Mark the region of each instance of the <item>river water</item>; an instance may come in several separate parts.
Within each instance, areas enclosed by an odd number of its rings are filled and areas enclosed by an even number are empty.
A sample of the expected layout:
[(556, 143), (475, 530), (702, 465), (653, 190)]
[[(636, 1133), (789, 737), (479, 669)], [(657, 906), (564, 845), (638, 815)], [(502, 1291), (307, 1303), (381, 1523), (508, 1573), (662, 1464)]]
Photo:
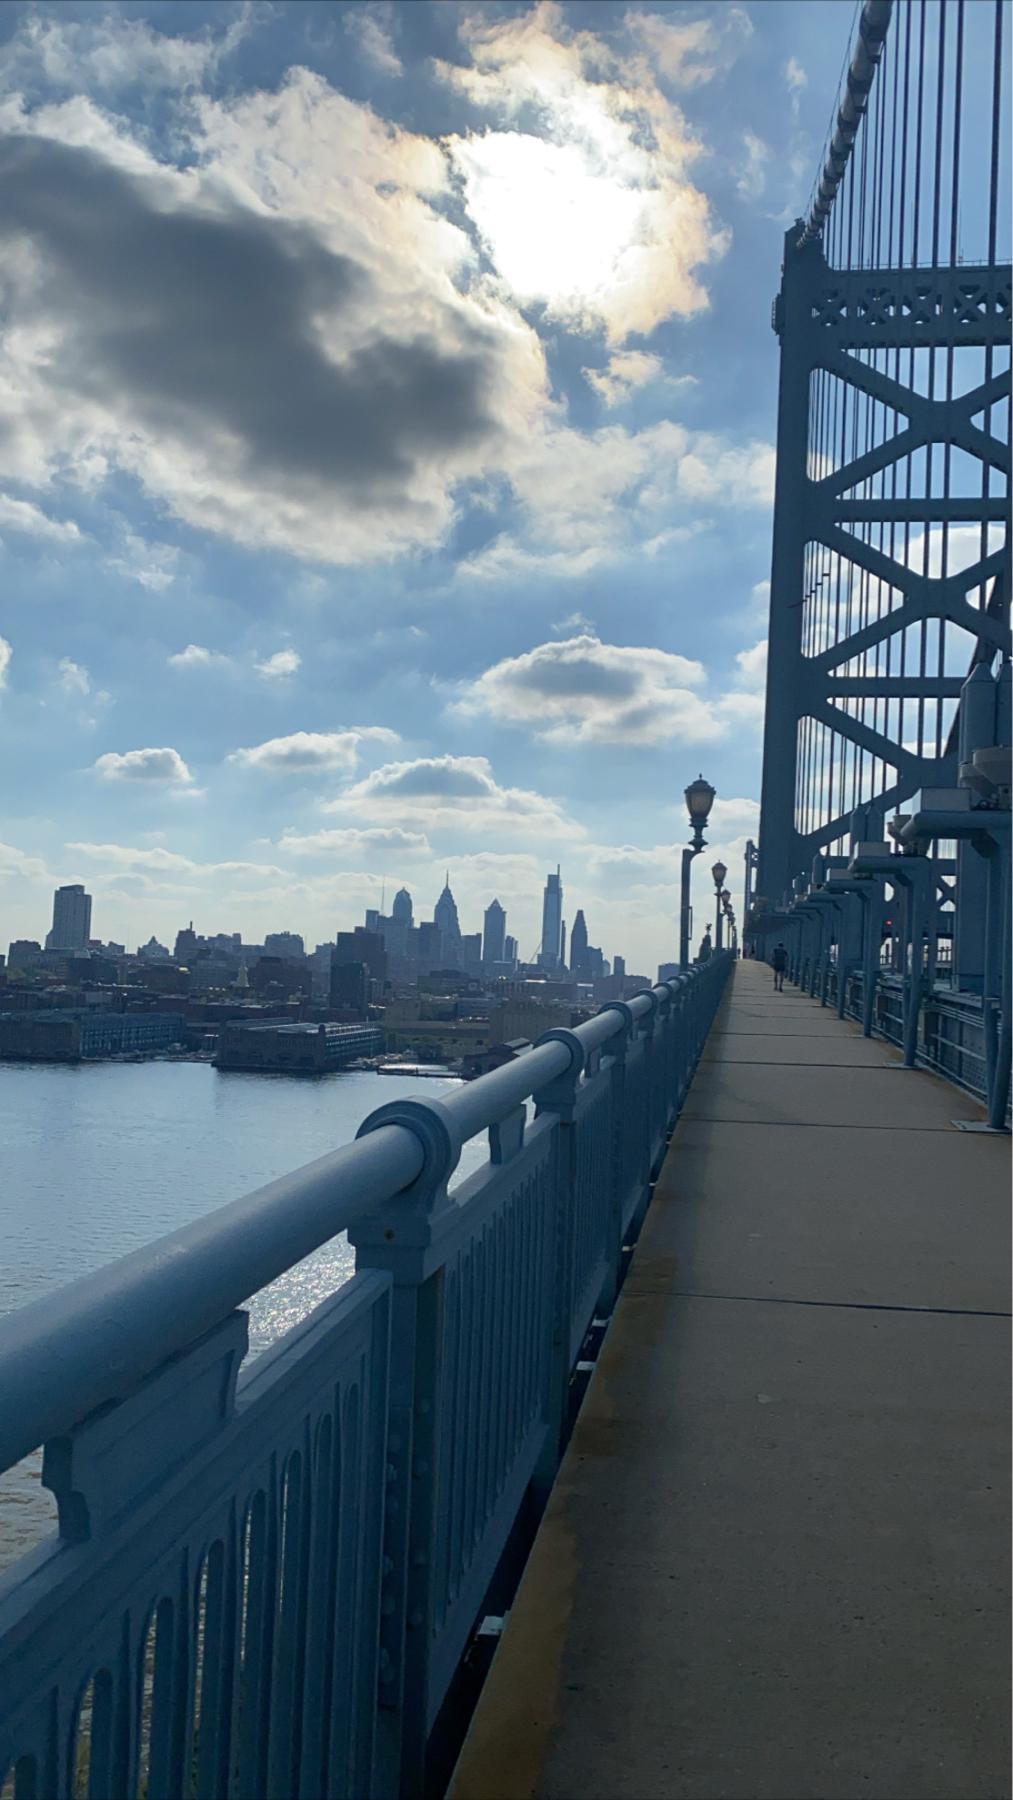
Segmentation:
[[(217, 1071), (207, 1064), (154, 1062), (57, 1065), (0, 1064), (0, 1313), (14, 1309), (351, 1140), (363, 1118), (379, 1106), (407, 1093), (434, 1099), (460, 1085), (456, 1081), (348, 1072), (312, 1078)], [(259, 1354), (345, 1280), (352, 1271), (353, 1254), (342, 1234), (281, 1277), (249, 1304), (251, 1353)], [(0, 1478), (0, 1568), (52, 1529), (56, 1508), (39, 1481), (39, 1453)], [(488, 1153), (482, 1138), (465, 1148), (460, 1172), (470, 1172)]]

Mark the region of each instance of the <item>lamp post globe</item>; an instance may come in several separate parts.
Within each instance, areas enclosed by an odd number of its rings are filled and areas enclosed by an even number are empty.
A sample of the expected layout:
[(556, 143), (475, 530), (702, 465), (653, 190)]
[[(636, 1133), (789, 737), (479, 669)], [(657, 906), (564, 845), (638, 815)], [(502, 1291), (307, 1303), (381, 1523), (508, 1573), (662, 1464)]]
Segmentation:
[(720, 892), (723, 886), (727, 873), (726, 865), (718, 860), (712, 867), (712, 875), (716, 889)]
[(680, 966), (684, 969), (689, 967), (690, 957), (689, 943), (690, 933), (690, 875), (692, 859), (705, 847), (703, 834), (715, 797), (715, 788), (700, 775), (683, 790), (692, 837), (691, 844), (683, 848), (680, 918)]
[(706, 825), (715, 797), (715, 788), (703, 778), (701, 773), (684, 791), (689, 821), (695, 835), (699, 835)]

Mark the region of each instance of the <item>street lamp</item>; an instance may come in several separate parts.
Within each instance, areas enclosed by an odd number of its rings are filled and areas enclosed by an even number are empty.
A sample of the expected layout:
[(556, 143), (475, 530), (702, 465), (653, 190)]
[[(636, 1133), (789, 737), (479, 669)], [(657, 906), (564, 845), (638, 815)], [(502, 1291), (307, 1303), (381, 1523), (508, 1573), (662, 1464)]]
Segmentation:
[(723, 946), (722, 912), (721, 911), (723, 886), (727, 872), (726, 866), (719, 859), (712, 867), (711, 871), (717, 897), (715, 937), (715, 948), (720, 951)]
[(685, 790), (685, 799), (692, 836), (692, 844), (683, 849), (680, 916), (680, 968), (687, 969), (690, 965), (690, 873), (692, 860), (706, 846), (703, 834), (715, 796), (715, 788), (700, 775)]

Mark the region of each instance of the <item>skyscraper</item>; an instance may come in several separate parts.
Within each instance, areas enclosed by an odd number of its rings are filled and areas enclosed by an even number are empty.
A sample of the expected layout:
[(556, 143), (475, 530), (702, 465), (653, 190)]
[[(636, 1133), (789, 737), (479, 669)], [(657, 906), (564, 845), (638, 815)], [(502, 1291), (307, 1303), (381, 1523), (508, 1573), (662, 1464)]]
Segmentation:
[(488, 968), (491, 963), (504, 961), (505, 947), (505, 929), (506, 913), (495, 897), (484, 913), (483, 956), (483, 965)]
[(588, 934), (583, 910), (579, 909), (574, 919), (570, 937), (570, 967), (573, 975), (579, 977), (587, 975)]
[(392, 905), (392, 919), (400, 925), (411, 927), (413, 923), (413, 906), (411, 896), (408, 890), (403, 887), (398, 890)]
[(449, 870), (445, 879), (445, 886), (434, 908), (434, 922), (440, 932), (442, 941), (442, 951), (445, 967), (459, 967), (461, 949), (461, 931), (456, 903), (449, 886)]
[(551, 969), (557, 968), (560, 964), (563, 891), (561, 886), (560, 869), (558, 865), (556, 872), (548, 874), (543, 896), (541, 951), (538, 959), (541, 966)]
[(91, 934), (91, 915), (92, 899), (81, 884), (72, 884), (57, 889), (54, 894), (53, 923), (46, 941), (46, 948), (61, 950), (86, 948)]

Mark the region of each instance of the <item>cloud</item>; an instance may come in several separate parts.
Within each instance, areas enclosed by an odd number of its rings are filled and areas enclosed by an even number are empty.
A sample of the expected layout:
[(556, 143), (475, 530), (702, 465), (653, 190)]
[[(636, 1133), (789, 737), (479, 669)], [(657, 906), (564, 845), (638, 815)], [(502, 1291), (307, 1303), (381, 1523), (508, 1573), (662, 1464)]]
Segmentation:
[(73, 544), (83, 542), (82, 535), (77, 525), (72, 521), (62, 521), (53, 519), (34, 503), (0, 493), (0, 531), (7, 530), (55, 543)]
[[(588, 382), (610, 408), (627, 399), (633, 390), (664, 378), (664, 364), (659, 356), (641, 351), (617, 351), (612, 354), (605, 369), (585, 368), (582, 372)], [(688, 376), (680, 379), (691, 385), (695, 378)]]
[(767, 660), (767, 638), (762, 638), (750, 647), (736, 654), (736, 671), (733, 688), (722, 696), (716, 704), (717, 710), (725, 721), (744, 728), (762, 729), (765, 711)]
[(227, 760), (239, 766), (272, 773), (301, 773), (314, 770), (353, 769), (358, 761), (360, 745), (367, 742), (393, 744), (399, 741), (398, 734), (384, 727), (364, 727), (326, 733), (300, 731), (268, 740), (258, 745), (234, 750)]
[(541, 301), (550, 316), (585, 329), (603, 326), (610, 343), (621, 344), (633, 333), (647, 333), (672, 314), (690, 315), (708, 304), (698, 271), (724, 252), (727, 241), (687, 171), (700, 150), (680, 112), (659, 88), (644, 36), (653, 30), (636, 14), (626, 16), (632, 47), (626, 52), (604, 37), (572, 28), (565, 8), (547, 0), (506, 16), (466, 13), (458, 29), (471, 66), (439, 62), (436, 72), (474, 105), (493, 115), (498, 129), (447, 139), (448, 151), (462, 184), (465, 204), (499, 276), (522, 302)]
[(301, 657), (294, 649), (286, 648), (279, 651), (262, 661), (255, 662), (255, 668), (258, 675), (264, 679), (271, 680), (282, 679), (296, 673), (301, 665)]
[(654, 12), (628, 10), (623, 22), (627, 32), (642, 48), (651, 64), (669, 84), (690, 88), (708, 83), (725, 70), (741, 46), (752, 36), (753, 28), (747, 12), (738, 6), (726, 5), (702, 19), (686, 20)]
[(167, 659), (168, 666), (178, 669), (199, 669), (232, 667), (232, 659), (227, 654), (212, 650), (204, 646), (190, 643), (181, 651), (169, 655)]
[(801, 95), (808, 85), (808, 77), (806, 71), (793, 56), (788, 59), (784, 72), (785, 84), (790, 96), (793, 114), (797, 118), (799, 111)]
[(720, 726), (709, 704), (691, 690), (704, 682), (704, 669), (698, 662), (661, 650), (604, 644), (594, 635), (587, 634), (543, 645), (495, 664), (465, 688), (457, 706), (467, 714), (483, 713), (500, 723), (526, 725), (542, 740), (554, 744), (625, 744), (651, 746), (668, 739), (703, 743), (720, 735)]
[(152, 29), (145, 21), (114, 14), (96, 19), (52, 18), (29, 12), (21, 21), (17, 32), (6, 46), (3, 62), (8, 84), (40, 88), (47, 94), (60, 89), (109, 93), (128, 88), (151, 88), (160, 92), (198, 88), (244, 36), (253, 13), (245, 7), (234, 13), (223, 34), (193, 37), (180, 33), (164, 34)]
[(577, 608), (564, 618), (558, 621), (553, 622), (551, 628), (554, 633), (561, 634), (566, 634), (574, 631), (589, 634), (593, 636), (597, 635), (594, 622)]
[(162, 872), (194, 873), (199, 866), (192, 859), (161, 847), (146, 848), (84, 841), (72, 841), (65, 845), (66, 850), (75, 856), (124, 868), (150, 869)]
[[(225, 860), (218, 862), (200, 862), (180, 853), (171, 851), (161, 846), (151, 847), (84, 841), (67, 842), (65, 849), (76, 857), (112, 867), (115, 871), (130, 871), (150, 888), (156, 884), (147, 882), (144, 872), (149, 871), (167, 878), (210, 877), (239, 875), (268, 878), (285, 877), (286, 871), (279, 866), (239, 860)], [(162, 886), (158, 891), (171, 891)]]
[(12, 845), (0, 842), (0, 881), (4, 881), (9, 877), (50, 882), (52, 878), (44, 862)]
[(773, 446), (759, 441), (737, 446), (719, 434), (692, 432), (675, 421), (665, 420), (635, 433), (613, 424), (588, 434), (560, 426), (535, 434), (517, 452), (509, 475), (520, 512), (518, 528), (505, 532), (458, 565), (457, 579), (490, 581), (524, 575), (573, 578), (625, 557), (658, 554), (663, 548), (709, 527), (709, 512), (726, 506), (766, 508), (772, 503), (775, 456)]
[[(544, 359), (535, 334), (497, 292), (461, 279), (474, 257), (467, 234), (436, 212), (430, 197), (448, 189), (448, 168), (439, 147), (386, 124), (305, 70), (292, 70), (278, 92), (203, 102), (177, 121), (187, 168), (155, 163), (127, 136), (87, 120), (86, 143), (58, 141), (72, 126), (59, 107), (6, 114), (17, 126), (0, 141), (0, 241), (7, 258), (9, 427), (4, 466), (39, 486), (59, 467), (70, 480), (121, 469), (179, 518), (253, 547), (277, 547), (305, 558), (344, 563), (383, 558), (441, 540), (454, 516), (454, 486), (502, 460), (513, 435), (548, 402)], [(113, 564), (154, 586), (173, 577), (157, 546), (153, 555), (126, 554)]]
[(349, 828), (322, 830), (308, 834), (300, 834), (290, 830), (285, 831), (280, 841), (280, 848), (298, 856), (331, 855), (352, 857), (394, 852), (404, 855), (430, 854), (430, 843), (424, 833), (406, 831), (398, 827), (357, 829)]
[(12, 646), (6, 638), (0, 636), (0, 689), (6, 686), (8, 675), (13, 654)]
[(742, 446), (730, 446), (715, 435), (701, 434), (694, 441), (679, 465), (677, 479), (679, 488), (684, 497), (697, 501), (741, 502), (747, 505), (773, 506), (776, 455), (773, 445), (756, 440)]
[(177, 750), (167, 747), (156, 748), (148, 747), (121, 753), (108, 752), (100, 756), (93, 766), (105, 781), (132, 781), (156, 784), (188, 786), (192, 783), (193, 777), (186, 763)]
[(565, 816), (556, 802), (534, 791), (500, 786), (486, 757), (447, 755), (386, 764), (329, 802), (322, 809), (329, 813), (364, 813), (373, 818), (393, 818), (432, 829), (439, 827), (561, 837), (582, 836), (582, 829)]
[(769, 146), (753, 132), (747, 129), (743, 135), (743, 158), (735, 186), (740, 197), (747, 202), (756, 200), (763, 194), (766, 183), (766, 168), (773, 154)]
[(86, 667), (65, 656), (58, 662), (59, 685), (67, 694), (88, 695), (91, 686), (89, 673)]
[(378, 0), (373, 0), (367, 5), (362, 4), (344, 13), (342, 20), (344, 28), (357, 43), (360, 51), (367, 62), (382, 75), (398, 75), (403, 74), (403, 66), (393, 46), (391, 35), (392, 9)]
[(175, 578), (179, 552), (178, 548), (163, 543), (149, 542), (137, 534), (126, 533), (120, 555), (106, 557), (106, 565), (116, 572), (154, 592), (163, 592)]

